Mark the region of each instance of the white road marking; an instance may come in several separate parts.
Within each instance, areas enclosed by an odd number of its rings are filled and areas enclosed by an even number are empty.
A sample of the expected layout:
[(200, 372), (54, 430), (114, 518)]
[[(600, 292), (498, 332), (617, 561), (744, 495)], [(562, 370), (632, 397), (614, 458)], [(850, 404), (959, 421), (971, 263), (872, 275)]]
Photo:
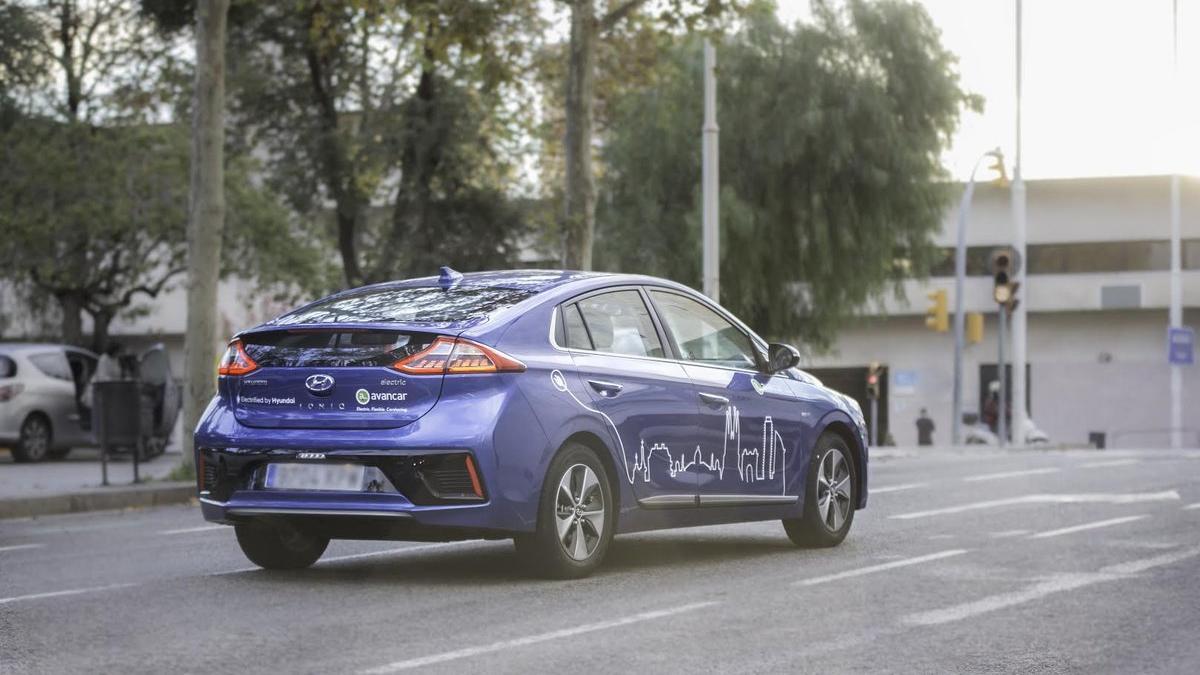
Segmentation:
[(878, 494), (902, 491), (921, 488), (927, 486), (927, 483), (910, 483), (906, 484), (878, 487), (873, 487), (869, 488), (869, 494)]
[(966, 477), (962, 479), (965, 482), (978, 482), (996, 480), (1017, 477), (1058, 473), (1062, 470), (1056, 467), (1047, 467), (1043, 468), (993, 473), (975, 475)]
[[(395, 554), (447, 548), (451, 546), (467, 544), (477, 544), (484, 540), (466, 540), (401, 547), (369, 552), (328, 557), (323, 557), (313, 565), (321, 565), (329, 563), (370, 558)], [(263, 570), (257, 566), (248, 566), (240, 568), (210, 573), (206, 576), (220, 576), (245, 573)]]
[(1038, 494), (969, 503), (935, 509), (891, 515), (889, 518), (903, 520), (953, 514), (977, 510), (1024, 504), (1054, 504), (1087, 503), (1126, 504), (1159, 501), (1179, 500), (1180, 496), (1176, 490), (1148, 493), (1117, 493), (1065, 494), (1061, 495), (1047, 494)]
[(903, 559), (866, 567), (849, 570), (833, 574), (809, 578), (793, 583), (793, 585), (804, 586), (810, 586), (874, 573), (943, 559), (960, 555), (969, 552), (964, 549), (953, 549), (916, 557)]
[(1128, 458), (1130, 459), (1120, 459), (1085, 463), (1080, 465), (1080, 468), (1103, 468), (1125, 466), (1141, 463), (1138, 459)]
[(213, 525), (207, 525), (185, 528), (166, 530), (157, 533), (161, 535), (175, 535), (214, 531), (219, 530), (227, 530), (231, 527), (224, 525), (215, 524)]
[(1027, 529), (1013, 529), (1015, 530), (1010, 530), (991, 533), (989, 536), (993, 538), (1006, 538), (1019, 536), (1027, 534), (1031, 531)]
[(379, 674), (424, 667), (436, 664), (539, 643), (569, 638), (584, 634), (677, 615), (714, 606), (720, 603), (713, 601), (708, 601), (689, 604), (666, 609), (649, 611), (615, 619), (580, 625), (573, 627), (507, 640), (411, 659), (399, 661), (362, 671), (367, 674)]
[(44, 547), (46, 544), (38, 543), (33, 543), (29, 544), (13, 545), (0, 547), (0, 552), (34, 549)]
[(989, 596), (978, 600), (935, 610), (910, 614), (901, 619), (903, 624), (922, 626), (943, 624), (961, 620), (1002, 609), (1042, 599), (1053, 594), (1076, 589), (1104, 582), (1128, 579), (1131, 575), (1200, 555), (1200, 546), (1184, 550), (1106, 567), (1095, 573), (1076, 573), (1061, 575), (1039, 582), (1021, 590)]
[(1200, 509), (1200, 502), (1196, 503), (1190, 504), (1181, 508), (1183, 508), (1183, 510), (1193, 510)]
[(1144, 519), (1148, 517), (1147, 515), (1136, 515), (1109, 519), (1068, 527), (1036, 533), (1030, 536), (1031, 539), (1049, 538), (1122, 524), (1136, 521)]
[(123, 583), (102, 586), (49, 592), (10, 597), (4, 598), (0, 598), (0, 605), (25, 601), (77, 595), (125, 588), (137, 585), (133, 583)]

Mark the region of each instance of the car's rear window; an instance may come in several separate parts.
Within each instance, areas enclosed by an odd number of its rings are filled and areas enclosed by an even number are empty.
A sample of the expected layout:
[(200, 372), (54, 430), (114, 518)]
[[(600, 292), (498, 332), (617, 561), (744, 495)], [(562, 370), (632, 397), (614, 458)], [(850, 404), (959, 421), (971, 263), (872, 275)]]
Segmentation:
[(533, 295), (533, 291), (516, 289), (485, 287), (457, 287), (445, 290), (437, 287), (404, 287), (371, 290), (328, 298), (284, 315), (270, 322), (275, 325), (286, 325), (320, 323), (406, 323), (439, 324), (476, 320), (513, 305)]
[(16, 362), (8, 356), (0, 355), (0, 379), (15, 377), (17, 370)]

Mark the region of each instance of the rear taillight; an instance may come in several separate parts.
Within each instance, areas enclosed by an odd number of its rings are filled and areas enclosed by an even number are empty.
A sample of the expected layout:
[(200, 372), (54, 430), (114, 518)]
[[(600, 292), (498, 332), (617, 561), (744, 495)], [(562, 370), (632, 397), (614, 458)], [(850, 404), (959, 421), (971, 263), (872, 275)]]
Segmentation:
[(445, 337), (439, 337), (426, 349), (404, 358), (392, 365), (394, 369), (410, 374), (470, 374), (512, 372), (522, 372), (527, 368), (524, 364), (496, 350), (468, 340)]
[(243, 375), (252, 372), (258, 368), (257, 364), (251, 359), (245, 351), (243, 344), (240, 340), (233, 340), (228, 347), (220, 362), (218, 370), (218, 375)]
[(5, 385), (0, 385), (0, 402), (5, 402), (13, 399), (22, 392), (24, 387), (23, 384), (17, 383), (12, 383)]

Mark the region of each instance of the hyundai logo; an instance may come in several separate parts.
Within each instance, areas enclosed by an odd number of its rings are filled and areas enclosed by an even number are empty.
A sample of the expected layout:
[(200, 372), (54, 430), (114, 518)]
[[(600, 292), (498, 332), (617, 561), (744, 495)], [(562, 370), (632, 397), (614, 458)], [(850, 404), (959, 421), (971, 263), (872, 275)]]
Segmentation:
[(307, 377), (305, 381), (306, 388), (313, 394), (325, 394), (331, 391), (335, 383), (334, 378), (327, 374), (315, 374)]

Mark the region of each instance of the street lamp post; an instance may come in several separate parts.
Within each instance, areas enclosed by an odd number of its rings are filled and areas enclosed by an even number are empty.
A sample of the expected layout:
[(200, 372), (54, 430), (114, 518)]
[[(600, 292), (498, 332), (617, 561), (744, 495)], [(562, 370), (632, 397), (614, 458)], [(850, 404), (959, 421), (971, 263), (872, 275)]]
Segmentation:
[(958, 215), (955, 265), (956, 269), (954, 331), (955, 340), (952, 415), (952, 440), (955, 445), (960, 445), (962, 441), (962, 363), (964, 343), (964, 291), (966, 268), (966, 243), (965, 239), (968, 215), (975, 187), (975, 177), (980, 164), (988, 157), (996, 161), (992, 168), (999, 168), (1002, 180), (1006, 178), (1002, 152), (997, 148), (981, 155), (972, 168), (960, 205)]

